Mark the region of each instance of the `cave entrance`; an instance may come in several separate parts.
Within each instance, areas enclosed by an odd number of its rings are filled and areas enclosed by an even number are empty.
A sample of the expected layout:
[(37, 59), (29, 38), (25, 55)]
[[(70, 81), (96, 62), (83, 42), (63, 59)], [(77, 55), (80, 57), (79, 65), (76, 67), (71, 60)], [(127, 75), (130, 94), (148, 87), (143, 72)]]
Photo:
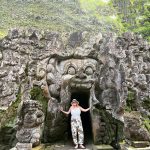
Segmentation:
[[(92, 128), (91, 116), (90, 111), (86, 112), (82, 112), (81, 115), (82, 122), (84, 133), (84, 142), (85, 144), (90, 143), (93, 141)], [(90, 97), (90, 93), (88, 92), (81, 91), (79, 92), (72, 92), (71, 97), (71, 102), (73, 98), (74, 99), (77, 99), (79, 101), (79, 105), (84, 108), (88, 108), (90, 105), (90, 100), (89, 102)], [(69, 139), (73, 140), (72, 139), (71, 130), (70, 122), (71, 116), (70, 114), (69, 121)]]

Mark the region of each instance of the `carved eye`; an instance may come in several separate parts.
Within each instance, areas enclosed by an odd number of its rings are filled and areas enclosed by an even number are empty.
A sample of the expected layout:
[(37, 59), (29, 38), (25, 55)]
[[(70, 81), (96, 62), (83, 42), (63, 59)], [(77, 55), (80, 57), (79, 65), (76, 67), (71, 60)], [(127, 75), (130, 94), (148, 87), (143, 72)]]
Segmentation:
[(92, 67), (88, 66), (87, 68), (86, 66), (85, 73), (88, 75), (92, 75), (94, 72)]
[(68, 69), (67, 74), (74, 75), (76, 74), (76, 71), (74, 67), (72, 66), (71, 65)]
[(37, 77), (40, 79), (44, 78), (46, 71), (45, 73), (45, 69), (43, 69), (39, 70), (39, 72), (37, 73)]
[(53, 72), (54, 70), (54, 66), (53, 68), (52, 64), (48, 64), (47, 67), (47, 72)]

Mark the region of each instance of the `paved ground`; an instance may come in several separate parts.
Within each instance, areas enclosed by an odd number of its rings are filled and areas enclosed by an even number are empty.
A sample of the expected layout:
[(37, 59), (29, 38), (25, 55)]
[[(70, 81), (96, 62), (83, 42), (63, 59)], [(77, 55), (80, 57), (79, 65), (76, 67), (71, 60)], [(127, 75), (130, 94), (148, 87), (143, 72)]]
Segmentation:
[[(54, 145), (50, 147), (51, 146), (47, 146), (46, 150), (52, 150), (50, 149), (55, 150), (75, 150), (73, 145), (68, 145), (70, 144), (66, 145), (62, 145), (58, 144), (60, 145)], [(88, 144), (87, 146), (86, 144), (86, 149), (84, 149), (85, 150), (92, 150), (92, 145)], [(79, 150), (83, 150), (83, 149), (76, 149)]]

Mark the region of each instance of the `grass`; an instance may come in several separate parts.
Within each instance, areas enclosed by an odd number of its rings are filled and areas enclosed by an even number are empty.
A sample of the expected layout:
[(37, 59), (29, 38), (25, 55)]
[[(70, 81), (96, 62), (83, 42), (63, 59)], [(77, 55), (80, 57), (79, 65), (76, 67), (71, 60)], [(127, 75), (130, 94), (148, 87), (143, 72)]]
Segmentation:
[[(121, 23), (116, 23), (116, 20), (112, 20), (108, 19), (112, 13), (115, 13), (111, 5), (102, 1), (94, 0), (95, 1), (88, 0), (90, 1), (81, 0), (74, 2), (70, 0), (69, 2), (58, 1), (46, 0), (32, 0), (28, 1), (18, 0), (0, 0), (0, 38), (4, 37), (7, 33), (8, 30), (12, 28), (36, 28), (42, 30), (50, 30), (64, 32), (89, 30), (87, 31), (108, 31), (108, 29), (115, 31), (119, 28), (119, 32), (122, 27), (117, 25)], [(104, 19), (100, 18), (104, 17)]]

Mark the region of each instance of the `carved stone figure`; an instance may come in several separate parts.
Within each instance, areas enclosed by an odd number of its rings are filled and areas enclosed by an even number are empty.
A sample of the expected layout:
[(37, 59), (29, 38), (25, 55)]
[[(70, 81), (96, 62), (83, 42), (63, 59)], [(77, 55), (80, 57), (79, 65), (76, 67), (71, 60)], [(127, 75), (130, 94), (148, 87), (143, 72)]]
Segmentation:
[(42, 127), (44, 120), (44, 114), (40, 105), (37, 101), (31, 100), (27, 100), (23, 102), (22, 103), (20, 106), (21, 107), (19, 111), (17, 125), (17, 133), (16, 135), (18, 142), (23, 143), (32, 143), (32, 145), (33, 147), (38, 145), (40, 144), (41, 132)]

